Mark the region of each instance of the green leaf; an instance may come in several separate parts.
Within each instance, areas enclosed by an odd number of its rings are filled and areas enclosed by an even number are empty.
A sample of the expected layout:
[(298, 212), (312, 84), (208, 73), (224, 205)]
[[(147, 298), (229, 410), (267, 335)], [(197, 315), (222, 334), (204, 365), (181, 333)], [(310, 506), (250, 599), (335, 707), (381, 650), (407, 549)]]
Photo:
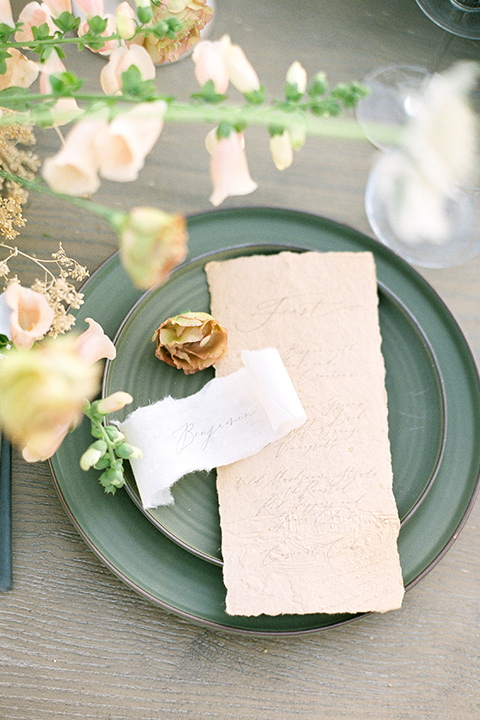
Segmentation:
[(156, 89), (153, 80), (143, 80), (141, 73), (137, 66), (132, 65), (121, 75), (122, 91), (124, 95), (136, 98), (143, 101), (153, 100), (156, 96)]
[(75, 16), (71, 13), (64, 11), (57, 17), (52, 17), (53, 23), (64, 33), (76, 30), (80, 24), (80, 18)]
[(49, 76), (50, 83), (52, 90), (52, 94), (61, 97), (72, 96), (75, 92), (79, 91), (83, 84), (83, 81), (74, 74), (70, 72), (65, 71), (61, 73), (55, 73)]
[(234, 129), (232, 125), (228, 122), (222, 119), (218, 125), (216, 133), (218, 139), (224, 139), (229, 137), (231, 133)]
[(33, 37), (34, 41), (35, 40), (41, 41), (49, 39), (54, 36), (50, 36), (50, 29), (47, 23), (42, 23), (39, 27), (34, 26), (31, 28)]
[(0, 39), (3, 41), (7, 41), (10, 36), (15, 32), (15, 28), (13, 28), (9, 25), (5, 23), (0, 23)]
[(108, 20), (97, 15), (89, 18), (88, 23), (89, 29), (88, 33), (94, 36), (97, 35), (101, 35), (106, 29)]
[(147, 24), (151, 20), (153, 16), (153, 12), (151, 7), (137, 7), (137, 18), (141, 24)]
[(24, 112), (28, 110), (30, 106), (29, 97), (29, 91), (27, 88), (13, 87), (6, 88), (0, 91), (0, 106), (19, 111), (20, 112)]
[(205, 83), (199, 91), (191, 94), (192, 99), (202, 100), (210, 104), (217, 104), (225, 100), (227, 96), (226, 95), (217, 93), (213, 80), (210, 79)]
[(249, 104), (254, 105), (258, 105), (262, 104), (265, 100), (265, 90), (262, 85), (258, 90), (254, 90), (243, 94)]

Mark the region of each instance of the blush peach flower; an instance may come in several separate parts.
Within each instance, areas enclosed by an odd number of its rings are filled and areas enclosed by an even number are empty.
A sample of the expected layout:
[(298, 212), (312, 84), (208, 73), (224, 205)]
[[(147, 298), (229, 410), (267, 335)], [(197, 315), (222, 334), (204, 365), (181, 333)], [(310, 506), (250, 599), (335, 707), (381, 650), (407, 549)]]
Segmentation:
[(133, 65), (137, 67), (143, 80), (153, 80), (156, 74), (155, 67), (151, 58), (147, 51), (141, 46), (132, 44), (129, 48), (122, 46), (113, 50), (106, 65), (102, 69), (100, 76), (100, 80), (103, 91), (108, 95), (121, 94), (122, 90), (122, 75), (126, 70)]
[(123, 265), (133, 282), (138, 288), (146, 290), (166, 280), (173, 269), (186, 258), (188, 237), (185, 218), (178, 214), (170, 214), (150, 207), (135, 207), (125, 217), (119, 229), (120, 257)]
[(167, 107), (165, 102), (159, 101), (155, 103), (140, 104), (130, 111), (116, 117), (96, 138), (96, 144), (99, 160), (99, 172), (103, 178), (120, 182), (136, 181), (139, 172), (143, 167), (147, 156), (157, 141), (163, 128), (163, 116)]
[(246, 57), (242, 48), (232, 43), (229, 35), (225, 35), (218, 41), (202, 41), (196, 45), (192, 56), (195, 63), (195, 75), (200, 85), (204, 85), (208, 80), (212, 80), (218, 93), (225, 93), (230, 82), (242, 93), (249, 93), (260, 89), (260, 83), (257, 73)]
[(210, 174), (213, 186), (213, 191), (210, 197), (210, 201), (214, 206), (218, 206), (229, 196), (245, 195), (255, 191), (258, 185), (251, 177), (248, 167), (243, 134), (232, 130), (227, 138), (218, 138), (215, 128), (206, 136), (206, 147), (211, 156), (210, 163)]
[(81, 419), (85, 400), (90, 400), (98, 393), (101, 368), (97, 362), (104, 358), (114, 359), (116, 352), (114, 345), (97, 322), (87, 317), (89, 328), (77, 337), (72, 335), (52, 340), (48, 339), (33, 349), (12, 351), (0, 359), (0, 424), (12, 442), (19, 446), (26, 461), (31, 462), (48, 459), (54, 454), (71, 428)]
[(75, 0), (75, 3), (79, 10), (81, 12), (88, 18), (96, 16), (104, 17), (104, 0)]
[(155, 25), (170, 17), (175, 17), (180, 21), (181, 27), (174, 39), (166, 37), (162, 39), (157, 38), (151, 33), (135, 38), (135, 42), (143, 45), (151, 56), (154, 63), (158, 64), (172, 62), (176, 60), (193, 47), (200, 39), (201, 32), (213, 16), (213, 9), (207, 5), (206, 0), (159, 0), (153, 7), (153, 15), (152, 24)]
[(77, 196), (89, 196), (96, 192), (100, 186), (100, 181), (98, 176), (99, 160), (95, 139), (98, 134), (106, 129), (107, 125), (106, 120), (90, 118), (82, 120), (75, 124), (67, 136), (64, 145), (57, 154), (45, 160), (42, 170), (43, 177), (51, 189), (57, 192)]
[(18, 50), (14, 48), (9, 48), (9, 56), (6, 60), (6, 72), (0, 75), (0, 90), (12, 87), (17, 87), (28, 88), (35, 81), (38, 76), (38, 69), (36, 63), (28, 59)]
[(86, 318), (86, 321), (89, 326), (84, 332), (75, 338), (74, 344), (74, 348), (78, 355), (87, 362), (92, 365), (98, 361), (106, 358), (112, 360), (116, 357), (116, 349), (109, 337), (105, 333), (101, 325), (91, 318)]
[(29, 350), (37, 340), (41, 339), (48, 331), (54, 319), (54, 312), (44, 295), (27, 288), (22, 287), (19, 283), (13, 282), (5, 292), (5, 302), (11, 310), (10, 319), (10, 338), (17, 349)]
[(18, 42), (26, 42), (34, 39), (32, 29), (32, 27), (39, 27), (43, 24), (47, 24), (51, 35), (57, 29), (52, 20), (52, 15), (49, 7), (46, 3), (30, 2), (22, 9), (17, 20), (22, 23), (22, 27), (17, 30), (15, 34), (15, 40)]
[[(107, 20), (107, 24), (105, 29), (102, 34), (102, 37), (110, 37), (116, 33), (116, 20), (114, 15), (109, 13), (105, 14), (102, 13), (103, 18)], [(90, 48), (93, 52), (107, 56), (116, 48), (120, 46), (120, 40), (116, 39), (112, 39), (105, 42), (105, 43), (101, 48), (97, 49)], [(89, 28), (88, 19), (79, 25), (77, 32), (79, 37), (83, 37), (88, 32)]]
[(4, 24), (12, 28), (16, 27), (15, 26), (15, 22), (13, 20), (12, 11), (11, 7), (10, 0), (0, 0), (0, 24)]
[(85, 399), (93, 398), (99, 390), (100, 367), (91, 365), (76, 353), (73, 339), (67, 337), (48, 340), (30, 350), (11, 351), (0, 360), (0, 422), (2, 429), (12, 442), (21, 448), (24, 459), (30, 462), (47, 459), (56, 451), (71, 427), (78, 423), (82, 416)]
[(127, 40), (133, 37), (136, 31), (135, 12), (132, 6), (128, 2), (124, 1), (119, 4), (115, 12), (116, 27), (118, 33), (122, 39)]
[(60, 15), (64, 12), (72, 12), (72, 5), (70, 0), (44, 0), (44, 4), (47, 5), (51, 12), (54, 17), (58, 17)]

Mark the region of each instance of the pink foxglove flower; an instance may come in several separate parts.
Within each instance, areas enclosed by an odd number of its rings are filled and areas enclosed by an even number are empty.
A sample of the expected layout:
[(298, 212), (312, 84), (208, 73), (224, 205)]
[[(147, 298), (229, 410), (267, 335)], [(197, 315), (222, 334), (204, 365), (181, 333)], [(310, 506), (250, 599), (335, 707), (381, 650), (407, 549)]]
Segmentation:
[(128, 48), (124, 46), (114, 49), (110, 55), (108, 63), (102, 69), (100, 76), (101, 85), (104, 92), (109, 95), (118, 94), (122, 93), (122, 75), (129, 67), (133, 65), (137, 67), (143, 80), (154, 79), (156, 74), (155, 67), (151, 58), (147, 51), (142, 47), (138, 45), (133, 45)]
[(58, 17), (60, 15), (64, 12), (72, 13), (72, 7), (71, 0), (44, 0), (44, 4), (47, 5), (51, 12), (54, 17)]
[(212, 80), (218, 93), (225, 93), (230, 82), (242, 93), (247, 93), (261, 89), (257, 73), (246, 57), (244, 51), (240, 46), (232, 44), (229, 35), (225, 35), (218, 41), (202, 41), (194, 48), (193, 59), (195, 63), (195, 73), (198, 83), (203, 86), (208, 80)]
[(129, 182), (137, 179), (139, 171), (143, 168), (147, 156), (157, 141), (163, 128), (163, 116), (167, 107), (165, 102), (160, 101), (153, 104), (149, 103), (140, 104), (130, 111), (114, 118), (105, 130), (97, 136), (96, 142), (99, 159), (99, 171), (101, 176), (107, 179), (119, 182)]
[(29, 41), (33, 40), (32, 27), (38, 27), (46, 22), (52, 35), (56, 28), (52, 20), (50, 9), (46, 3), (30, 2), (20, 12), (18, 20), (23, 23), (22, 27), (15, 32), (15, 41), (20, 42)]
[(141, 289), (147, 289), (166, 280), (173, 269), (184, 260), (187, 254), (187, 242), (188, 238), (185, 218), (177, 214), (170, 214), (150, 207), (137, 207), (132, 209), (125, 219), (119, 233), (120, 249), (120, 257), (123, 265), (135, 285)]
[(0, 91), (9, 87), (17, 87), (28, 88), (36, 79), (38, 75), (38, 69), (36, 63), (28, 59), (17, 49), (12, 48), (8, 50), (10, 56), (6, 60), (6, 72), (0, 76)]
[(192, 55), (195, 65), (195, 75), (198, 82), (202, 87), (209, 79), (213, 82), (217, 93), (223, 94), (227, 91), (229, 83), (229, 77), (225, 63), (222, 54), (220, 41), (201, 41), (195, 47)]
[(224, 36), (220, 42), (223, 43), (222, 52), (227, 71), (230, 81), (239, 92), (243, 93), (247, 93), (260, 89), (260, 84), (256, 71), (246, 57), (243, 49), (239, 46), (231, 43), (229, 36)]
[(77, 6), (80, 12), (84, 14), (88, 18), (96, 16), (104, 17), (104, 0), (75, 0)]
[(45, 296), (28, 288), (23, 287), (17, 282), (13, 282), (5, 292), (5, 301), (11, 310), (10, 321), (10, 337), (14, 345), (18, 349), (28, 350), (34, 345), (35, 341), (41, 339), (48, 331), (54, 319), (54, 311), (48, 302)]
[(86, 318), (86, 321), (89, 326), (83, 333), (76, 337), (74, 344), (75, 350), (79, 356), (90, 364), (93, 364), (102, 359), (106, 358), (113, 360), (116, 355), (116, 349), (109, 337), (104, 332), (102, 326), (91, 318)]
[(106, 130), (107, 122), (101, 119), (83, 119), (74, 126), (67, 136), (64, 145), (56, 155), (45, 160), (42, 170), (43, 177), (51, 189), (57, 192), (77, 196), (88, 196), (97, 191), (101, 183), (98, 176), (99, 158), (95, 140), (98, 135)]
[(218, 139), (215, 129), (207, 135), (206, 146), (211, 156), (210, 163), (210, 174), (213, 186), (213, 192), (209, 199), (214, 206), (220, 205), (228, 196), (245, 195), (255, 191), (258, 185), (251, 177), (248, 167), (243, 134), (232, 130), (228, 137)]
[(8, 26), (14, 28), (16, 23), (13, 20), (12, 11), (11, 7), (10, 0), (0, 0), (0, 24), (4, 24)]
[[(90, 48), (93, 52), (107, 56), (116, 48), (120, 46), (120, 41), (116, 39), (112, 39), (105, 42), (105, 43), (101, 48), (97, 49)], [(106, 27), (102, 34), (102, 37), (109, 37), (112, 35), (116, 34), (116, 20), (114, 15), (110, 14), (106, 14), (102, 16), (108, 21)], [(77, 32), (79, 37), (81, 37), (88, 32), (89, 28), (88, 20), (79, 25)]]

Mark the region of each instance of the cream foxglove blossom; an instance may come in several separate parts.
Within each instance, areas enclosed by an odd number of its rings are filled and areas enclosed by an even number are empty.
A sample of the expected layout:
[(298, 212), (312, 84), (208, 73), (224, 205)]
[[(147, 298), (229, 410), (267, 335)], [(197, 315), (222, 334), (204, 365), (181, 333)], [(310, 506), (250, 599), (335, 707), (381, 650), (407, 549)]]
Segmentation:
[(225, 35), (218, 41), (202, 41), (194, 48), (193, 59), (195, 63), (195, 73), (198, 83), (203, 86), (209, 80), (213, 81), (216, 91), (222, 94), (226, 92), (230, 81), (239, 92), (246, 93), (252, 92), (260, 89), (260, 82), (257, 74), (253, 67), (246, 57), (241, 47), (232, 43), (229, 35)]
[(10, 0), (0, 0), (0, 24), (4, 24), (12, 28), (16, 27), (13, 18), (12, 11), (11, 7)]
[(107, 415), (118, 411), (127, 405), (133, 402), (133, 397), (128, 393), (124, 391), (117, 391), (98, 401), (97, 406), (98, 412), (103, 415)]
[(36, 63), (26, 58), (20, 51), (12, 47), (9, 51), (9, 56), (6, 60), (6, 72), (0, 75), (0, 90), (12, 87), (17, 87), (28, 88), (35, 81), (38, 76), (38, 68)]
[(150, 207), (136, 207), (131, 210), (129, 214), (125, 216), (119, 228), (120, 257), (123, 265), (135, 285), (141, 289), (147, 289), (166, 280), (172, 270), (186, 258), (188, 236), (184, 217), (177, 214), (170, 214)]
[(85, 400), (93, 398), (99, 390), (100, 367), (91, 365), (80, 356), (75, 349), (73, 338), (64, 337), (53, 340), (47, 340), (30, 350), (11, 351), (0, 360), (0, 426), (13, 443), (21, 448), (24, 459), (30, 462), (47, 459), (56, 451), (70, 428), (81, 419)]
[(108, 127), (105, 119), (84, 119), (75, 124), (67, 136), (64, 145), (56, 155), (45, 160), (42, 170), (43, 177), (51, 189), (57, 192), (77, 196), (89, 196), (96, 192), (100, 186), (100, 180), (98, 176), (99, 158), (95, 138)]
[(276, 133), (270, 137), (270, 147), (272, 158), (277, 169), (282, 170), (289, 168), (293, 161), (293, 153), (292, 144), (289, 131), (285, 130), (280, 134)]
[(29, 350), (37, 340), (41, 339), (48, 331), (54, 319), (54, 311), (48, 302), (45, 296), (28, 288), (23, 287), (17, 282), (13, 282), (5, 292), (5, 302), (11, 310), (10, 319), (10, 338), (17, 349)]
[(147, 156), (157, 141), (163, 128), (163, 116), (167, 107), (165, 101), (160, 101), (153, 103), (141, 103), (128, 112), (118, 116), (98, 134), (95, 140), (99, 161), (99, 174), (106, 179), (122, 182), (126, 182), (136, 180), (139, 172), (143, 167)]
[(100, 76), (101, 85), (104, 92), (109, 95), (121, 94), (122, 90), (122, 74), (127, 71), (129, 67), (133, 65), (137, 67), (143, 80), (154, 79), (156, 74), (155, 67), (151, 58), (147, 51), (142, 47), (138, 45), (132, 45), (129, 47), (122, 46), (113, 50), (106, 65), (102, 69)]
[(213, 186), (213, 191), (209, 201), (215, 206), (219, 206), (228, 196), (245, 195), (257, 190), (258, 184), (251, 178), (247, 162), (243, 133), (232, 130), (228, 137), (218, 138), (216, 128), (206, 136), (206, 147), (211, 156), (210, 161), (210, 174)]

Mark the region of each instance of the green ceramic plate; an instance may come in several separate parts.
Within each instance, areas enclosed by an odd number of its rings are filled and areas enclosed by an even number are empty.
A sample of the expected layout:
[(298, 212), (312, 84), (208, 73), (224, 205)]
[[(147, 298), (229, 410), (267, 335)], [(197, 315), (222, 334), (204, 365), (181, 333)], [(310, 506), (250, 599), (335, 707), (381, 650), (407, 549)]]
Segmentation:
[[(394, 491), (401, 520), (408, 519), (423, 499), (440, 466), (446, 436), (445, 401), (440, 371), (425, 334), (404, 305), (381, 285), (379, 289), (379, 311), (382, 334), (382, 349), (386, 365), (386, 381), (389, 404), (390, 436), (394, 474)], [(127, 316), (115, 339), (117, 358), (106, 366), (103, 387), (105, 396), (119, 389), (131, 392), (135, 403), (116, 415), (116, 419), (121, 421), (135, 407), (147, 405), (166, 396), (181, 397), (195, 393), (214, 375), (209, 371), (188, 376), (155, 359), (151, 338), (159, 324), (169, 316), (189, 310), (210, 311), (210, 299), (204, 268), (205, 263), (211, 260), (224, 260), (241, 255), (264, 254), (293, 249), (287, 246), (253, 245), (229, 249), (202, 256), (179, 269), (165, 285), (144, 295)], [(221, 543), (215, 477), (215, 472), (191, 473), (173, 486), (174, 505), (144, 511), (155, 525), (183, 547), (211, 562), (221, 564)], [(132, 473), (127, 473), (127, 489), (134, 502), (143, 509)]]
[[(264, 244), (284, 244), (323, 251), (333, 250), (372, 251), (375, 256), (379, 281), (405, 305), (426, 336), (437, 361), (445, 392), (447, 411), (445, 447), (436, 478), (422, 502), (400, 530), (399, 547), (405, 587), (410, 588), (424, 576), (447, 551), (463, 526), (477, 494), (480, 464), (480, 386), (475, 364), (461, 331), (443, 302), (419, 274), (385, 247), (354, 230), (317, 216), (279, 209), (250, 208), (246, 209), (213, 211), (189, 218), (190, 258), (233, 245)], [(104, 494), (95, 471), (84, 473), (79, 468), (79, 458), (90, 440), (88, 425), (84, 423), (68, 436), (51, 462), (52, 473), (60, 497), (75, 526), (91, 549), (113, 572), (133, 589), (159, 606), (199, 624), (247, 634), (296, 634), (318, 631), (350, 621), (360, 616), (315, 614), (249, 618), (228, 616), (225, 612), (225, 594), (221, 568), (185, 550), (161, 533), (138, 508), (125, 491), (112, 496)], [(127, 313), (140, 297), (122, 270), (117, 255), (101, 267), (84, 286), (85, 302), (79, 311), (77, 327), (82, 330), (84, 318), (93, 316), (113, 338)]]

